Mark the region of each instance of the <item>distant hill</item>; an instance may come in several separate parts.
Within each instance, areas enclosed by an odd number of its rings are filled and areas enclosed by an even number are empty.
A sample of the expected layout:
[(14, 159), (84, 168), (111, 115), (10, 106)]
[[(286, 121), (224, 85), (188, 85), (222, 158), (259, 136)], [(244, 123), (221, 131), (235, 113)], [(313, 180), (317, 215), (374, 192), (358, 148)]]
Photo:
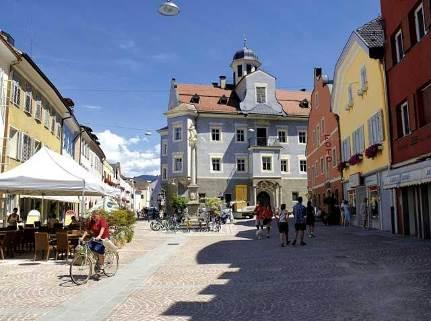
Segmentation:
[(142, 175), (134, 177), (135, 181), (141, 182), (145, 181), (149, 181), (152, 182), (156, 180), (158, 176), (150, 175)]

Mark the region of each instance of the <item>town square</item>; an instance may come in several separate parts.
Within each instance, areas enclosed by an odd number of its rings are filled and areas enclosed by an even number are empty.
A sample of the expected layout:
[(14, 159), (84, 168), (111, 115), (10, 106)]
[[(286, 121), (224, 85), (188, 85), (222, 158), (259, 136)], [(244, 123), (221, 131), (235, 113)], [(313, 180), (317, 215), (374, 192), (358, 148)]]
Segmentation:
[(0, 320), (400, 320), (431, 320), (431, 0), (297, 1), (200, 1), (168, 0), (113, 2), (108, 1), (38, 2), (27, 0), (4, 0), (0, 14), (0, 292)]

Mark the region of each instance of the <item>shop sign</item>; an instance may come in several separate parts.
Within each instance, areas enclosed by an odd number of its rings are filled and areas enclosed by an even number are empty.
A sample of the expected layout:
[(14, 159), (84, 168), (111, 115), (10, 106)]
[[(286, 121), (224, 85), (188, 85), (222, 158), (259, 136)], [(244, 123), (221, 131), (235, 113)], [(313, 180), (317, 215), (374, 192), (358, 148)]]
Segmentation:
[(393, 176), (389, 176), (384, 179), (384, 186), (385, 188), (389, 188), (397, 186), (400, 182), (400, 175), (391, 175)]
[(329, 139), (330, 137), (330, 135), (326, 134), (324, 136), (324, 144), (326, 152), (326, 161), (329, 163), (333, 162), (332, 161), (332, 145)]
[(349, 185), (352, 187), (356, 187), (361, 185), (361, 175), (360, 173), (356, 173), (351, 175), (350, 174), (349, 181)]

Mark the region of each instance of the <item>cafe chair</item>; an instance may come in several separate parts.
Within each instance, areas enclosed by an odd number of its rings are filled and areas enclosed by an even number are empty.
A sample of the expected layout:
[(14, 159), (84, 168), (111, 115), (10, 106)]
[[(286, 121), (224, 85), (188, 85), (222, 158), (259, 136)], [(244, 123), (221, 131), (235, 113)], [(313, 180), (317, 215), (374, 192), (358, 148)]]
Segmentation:
[(74, 249), (73, 245), (69, 241), (67, 232), (57, 232), (56, 235), (56, 239), (57, 243), (56, 248), (56, 253), (55, 260), (57, 260), (59, 254), (65, 255), (65, 259), (67, 264), (69, 253), (71, 254), (74, 250)]
[(14, 231), (7, 231), (5, 237), (1, 240), (0, 241), (0, 255), (3, 260), (4, 260), (5, 254), (14, 257), (15, 251), (16, 241), (15, 243), (16, 237), (16, 232)]
[(42, 253), (42, 257), (45, 257), (46, 262), (47, 261), (51, 250), (55, 251), (55, 246), (49, 244), (49, 236), (47, 232), (35, 232), (35, 244), (34, 261), (36, 260), (37, 256), (38, 253)]

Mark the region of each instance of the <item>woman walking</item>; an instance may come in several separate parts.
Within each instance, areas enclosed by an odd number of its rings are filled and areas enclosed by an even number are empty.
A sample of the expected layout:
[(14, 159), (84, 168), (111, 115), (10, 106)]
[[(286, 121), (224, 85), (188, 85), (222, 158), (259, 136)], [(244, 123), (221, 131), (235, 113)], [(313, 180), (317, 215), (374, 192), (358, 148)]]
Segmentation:
[(266, 226), (267, 232), (267, 238), (270, 238), (270, 232), (272, 221), (273, 216), (273, 212), (271, 208), (271, 205), (267, 204), (265, 208), (264, 213), (263, 225)]
[(306, 215), (306, 224), (308, 228), (309, 238), (315, 237), (314, 233), (315, 219), (314, 207), (312, 206), (311, 201), (309, 201), (307, 202)]
[(288, 213), (286, 209), (286, 204), (282, 204), (280, 213), (275, 215), (276, 218), (278, 222), (278, 227), (280, 235), (281, 248), (282, 247), (286, 247), (284, 246), (289, 245), (290, 242), (288, 238)]

